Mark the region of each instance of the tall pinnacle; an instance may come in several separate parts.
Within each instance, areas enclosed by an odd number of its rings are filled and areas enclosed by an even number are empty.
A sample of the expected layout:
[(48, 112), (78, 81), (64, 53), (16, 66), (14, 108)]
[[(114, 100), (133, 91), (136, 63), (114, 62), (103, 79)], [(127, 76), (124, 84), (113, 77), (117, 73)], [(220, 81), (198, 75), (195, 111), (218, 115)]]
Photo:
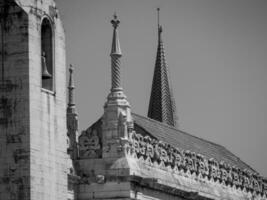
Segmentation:
[(68, 94), (68, 113), (76, 113), (75, 109), (74, 94), (74, 88), (75, 90), (73, 75), (73, 71), (74, 69), (72, 65), (70, 65), (69, 72), (69, 79)]
[(112, 20), (111, 19), (111, 23), (113, 26), (113, 37), (112, 41), (111, 54), (110, 53), (112, 64), (112, 86), (111, 91), (114, 91), (121, 90), (120, 79), (120, 57), (122, 56), (120, 46), (117, 29), (119, 25), (120, 21), (117, 19), (117, 15), (115, 13)]
[(158, 40), (157, 55), (155, 64), (153, 80), (148, 113), (148, 117), (167, 124), (176, 127), (177, 119), (175, 102), (173, 96), (171, 85), (166, 62), (165, 57), (164, 48), (162, 38), (162, 27), (159, 23), (159, 7), (158, 10)]
[(78, 115), (76, 111), (76, 108), (74, 100), (74, 92), (75, 86), (74, 88), (73, 69), (72, 65), (70, 65), (69, 72), (69, 77), (68, 96), (67, 116), (67, 135), (69, 139), (69, 142), (68, 153), (73, 160), (76, 160), (78, 155), (77, 141), (78, 125)]
[(114, 14), (111, 23), (113, 26), (113, 34), (111, 50), (110, 57), (111, 55), (111, 90), (108, 96), (108, 100), (105, 105), (106, 106), (121, 106), (121, 105), (125, 106), (129, 106), (129, 104), (123, 92), (120, 81), (120, 59), (122, 55), (121, 52), (119, 40), (118, 36), (118, 32), (117, 30), (120, 22), (117, 18), (117, 14)]
[(117, 29), (120, 22), (115, 14), (110, 22), (113, 26), (113, 35), (111, 51), (111, 65), (112, 83), (111, 90), (108, 96), (104, 106), (104, 113), (102, 119), (102, 145), (103, 149), (110, 149), (107, 151), (103, 151), (102, 156), (104, 158), (113, 158), (122, 156), (122, 151), (117, 148), (115, 144), (118, 142), (118, 139), (122, 141), (130, 136), (130, 133), (133, 129), (134, 125), (131, 114), (131, 110), (129, 102), (124, 94), (120, 84), (120, 57), (122, 56), (119, 42)]

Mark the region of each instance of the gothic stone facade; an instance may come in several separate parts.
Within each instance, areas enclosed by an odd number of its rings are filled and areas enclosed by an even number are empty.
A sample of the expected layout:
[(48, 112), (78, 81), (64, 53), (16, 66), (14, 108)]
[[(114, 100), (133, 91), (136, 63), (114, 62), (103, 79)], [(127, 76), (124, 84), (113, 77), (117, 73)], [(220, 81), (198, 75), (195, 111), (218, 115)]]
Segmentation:
[[(77, 141), (78, 125), (78, 118), (75, 107), (74, 98), (74, 87), (72, 75), (73, 69), (70, 69), (69, 100), (68, 106), (66, 100), (66, 84), (65, 37), (58, 11), (53, 0), (0, 0), (1, 17), (0, 42), (0, 61), (1, 65), (0, 96), (0, 200), (66, 200), (115, 199), (122, 200), (139, 199), (143, 200), (190, 199), (243, 200), (266, 200), (267, 190), (267, 181), (249, 166), (239, 160), (232, 154), (221, 146), (196, 138), (173, 127), (165, 124), (133, 113), (120, 85), (120, 62), (121, 52), (117, 32), (119, 21), (116, 16), (112, 19), (113, 31), (113, 38), (111, 54), (112, 66), (112, 88), (106, 102), (103, 115), (97, 122), (81, 133)], [(165, 67), (163, 62), (159, 59), (160, 67)], [(160, 53), (158, 59), (163, 58)], [(173, 112), (172, 108), (167, 111)]]

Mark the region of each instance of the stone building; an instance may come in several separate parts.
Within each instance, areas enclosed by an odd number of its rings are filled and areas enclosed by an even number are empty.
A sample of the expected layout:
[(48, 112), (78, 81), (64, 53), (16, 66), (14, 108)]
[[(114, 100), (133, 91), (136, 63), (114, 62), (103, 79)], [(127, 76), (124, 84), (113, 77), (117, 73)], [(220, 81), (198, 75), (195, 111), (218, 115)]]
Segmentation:
[[(110, 92), (107, 97), (102, 117), (93, 124), (86, 130), (78, 134), (78, 116), (74, 99), (74, 91), (73, 68), (70, 67), (69, 86), (66, 85), (65, 39), (61, 21), (54, 0), (0, 0), (1, 17), (0, 42), (0, 66), (1, 70), (0, 83), (0, 200), (65, 200), (114, 199), (122, 200), (137, 199), (158, 199), (165, 200), (169, 199), (244, 200), (267, 200), (267, 181), (252, 168), (222, 146), (199, 138), (178, 129), (176, 110), (166, 63), (162, 37), (162, 27), (158, 25), (158, 46), (150, 102), (147, 117), (133, 113), (120, 84), (120, 63), (121, 51), (118, 35), (119, 21), (116, 15), (111, 21), (113, 28), (113, 36), (111, 54), (112, 83)], [(66, 102), (67, 90), (68, 87), (68, 97)]]

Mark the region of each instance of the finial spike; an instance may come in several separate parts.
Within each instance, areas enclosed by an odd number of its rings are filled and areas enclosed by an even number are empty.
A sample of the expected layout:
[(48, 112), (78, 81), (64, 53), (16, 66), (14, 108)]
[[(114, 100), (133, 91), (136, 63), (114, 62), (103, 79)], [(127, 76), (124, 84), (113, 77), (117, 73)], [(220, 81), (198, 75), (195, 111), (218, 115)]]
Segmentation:
[(158, 6), (157, 11), (157, 16), (158, 28), (160, 27), (160, 8)]
[(161, 41), (162, 25), (161, 27), (160, 22), (160, 8), (157, 8), (157, 14), (158, 28), (158, 40)]

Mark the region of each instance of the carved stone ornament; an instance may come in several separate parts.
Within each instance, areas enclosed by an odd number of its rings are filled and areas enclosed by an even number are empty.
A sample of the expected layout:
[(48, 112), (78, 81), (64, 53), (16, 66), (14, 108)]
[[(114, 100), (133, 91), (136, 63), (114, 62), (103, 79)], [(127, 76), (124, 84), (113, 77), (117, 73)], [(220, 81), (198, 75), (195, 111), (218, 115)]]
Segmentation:
[(266, 197), (267, 193), (267, 181), (261, 177), (258, 174), (247, 169), (242, 170), (234, 166), (231, 166), (222, 161), (219, 162), (212, 158), (210, 159), (205, 158), (203, 155), (199, 154), (186, 150), (175, 148), (170, 145), (156, 139), (152, 138), (148, 135), (144, 136), (133, 131), (130, 135), (128, 142), (129, 143), (125, 143), (124, 148), (127, 154), (145, 162), (150, 165), (164, 166), (166, 170), (171, 167), (171, 169), (178, 169), (180, 172), (193, 175), (194, 174), (203, 179), (216, 182), (225, 185), (248, 192), (254, 193), (258, 195)]
[(89, 129), (87, 130), (82, 132), (82, 133), (79, 138), (79, 152), (80, 158), (100, 158), (101, 156), (101, 142), (100, 138), (96, 129)]

